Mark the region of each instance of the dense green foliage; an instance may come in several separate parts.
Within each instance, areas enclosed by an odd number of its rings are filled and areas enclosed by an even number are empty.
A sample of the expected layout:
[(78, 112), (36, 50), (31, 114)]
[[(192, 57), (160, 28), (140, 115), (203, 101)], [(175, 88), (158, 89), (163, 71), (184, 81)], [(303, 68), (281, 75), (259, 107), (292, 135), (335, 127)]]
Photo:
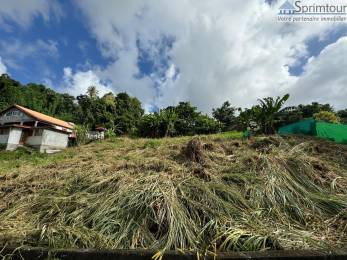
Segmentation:
[(301, 104), (297, 106), (286, 107), (282, 109), (285, 102), (289, 97), (288, 95), (274, 99), (270, 97), (259, 100), (260, 105), (256, 105), (251, 108), (242, 109), (240, 108), (231, 108), (235, 111), (239, 111), (238, 116), (225, 116), (228, 118), (226, 119), (215, 114), (215, 111), (221, 111), (223, 116), (228, 114), (228, 110), (230, 107), (229, 103), (224, 103), (222, 107), (214, 110), (214, 117), (226, 125), (225, 122), (232, 121), (232, 129), (244, 130), (250, 126), (255, 126), (258, 132), (267, 134), (276, 132), (279, 127), (294, 123), (305, 119), (312, 118), (318, 115), (325, 115), (325, 117), (319, 120), (337, 123), (347, 123), (347, 109), (336, 112), (330, 104), (321, 104), (316, 102), (306, 105)]
[[(90, 86), (87, 92), (76, 97), (66, 94), (59, 93), (40, 84), (32, 84), (22, 85), (5, 74), (0, 77), (0, 111), (15, 103), (46, 114), (80, 125), (85, 129), (91, 129), (102, 126), (109, 130), (107, 136), (120, 135), (136, 135), (144, 137), (157, 137), (180, 136), (217, 133), (223, 131), (237, 130), (242, 131), (250, 127), (261, 133), (272, 134), (280, 127), (307, 118), (311, 118), (322, 111), (335, 112), (331, 104), (320, 104), (316, 102), (306, 105), (299, 105), (295, 107), (287, 107), (282, 109), (289, 96), (273, 98), (269, 97), (259, 100), (259, 104), (252, 107), (243, 109), (233, 106), (227, 101), (223, 103), (221, 107), (212, 110), (213, 118), (197, 110), (197, 108), (188, 102), (181, 102), (176, 106), (170, 106), (153, 113), (145, 114), (140, 100), (125, 93), (114, 94), (110, 93), (100, 96), (95, 86)], [(347, 123), (347, 109), (336, 112), (342, 123)]]
[(318, 121), (324, 121), (330, 123), (339, 123), (340, 121), (339, 117), (334, 113), (333, 112), (325, 111), (321, 111), (321, 112), (314, 114), (314, 118)]
[(213, 117), (223, 124), (223, 131), (229, 131), (235, 129), (236, 125), (236, 122), (237, 118), (235, 114), (236, 113), (238, 109), (236, 107), (232, 107), (230, 103), (227, 101), (223, 103), (223, 105), (219, 108), (213, 109)]
[(263, 100), (259, 100), (260, 105), (256, 111), (257, 121), (259, 123), (263, 133), (268, 134), (274, 134), (275, 132), (275, 118), (276, 114), (280, 111), (284, 103), (288, 100), (290, 94), (286, 94), (285, 96), (274, 99), (271, 97), (264, 98)]
[(347, 109), (343, 110), (341, 110), (337, 112), (337, 114), (340, 119), (342, 123), (347, 124)]
[(18, 82), (10, 78), (8, 75), (4, 74), (5, 75), (0, 76), (0, 111), (6, 108), (15, 103), (46, 114), (55, 116), (67, 121), (76, 121), (76, 117), (74, 114), (77, 108), (74, 97), (67, 94), (60, 94), (40, 84), (30, 84), (23, 86)]
[(213, 119), (208, 116), (198, 112), (196, 107), (192, 106), (189, 102), (181, 102), (176, 106), (171, 106), (161, 110), (157, 113), (154, 113), (146, 115), (142, 118), (138, 131), (141, 136), (150, 137), (163, 137), (185, 135), (208, 134), (220, 132), (222, 128), (222, 124), (216, 120)]
[(107, 136), (112, 136), (111, 130), (114, 134), (125, 135), (140, 135), (146, 137), (155, 137), (218, 133), (221, 129), (221, 124), (215, 120), (197, 111), (197, 108), (193, 106), (188, 102), (181, 102), (178, 106), (165, 108), (158, 113), (145, 115), (141, 103), (137, 98), (129, 96), (127, 93), (119, 93), (115, 95), (109, 92), (100, 98), (96, 86), (89, 86), (87, 93), (74, 97), (67, 94), (60, 94), (42, 85), (33, 84), (23, 85), (4, 74), (0, 78), (0, 111), (16, 103), (42, 113), (44, 113), (82, 126), (77, 129), (92, 129), (98, 126), (106, 127), (108, 130)]

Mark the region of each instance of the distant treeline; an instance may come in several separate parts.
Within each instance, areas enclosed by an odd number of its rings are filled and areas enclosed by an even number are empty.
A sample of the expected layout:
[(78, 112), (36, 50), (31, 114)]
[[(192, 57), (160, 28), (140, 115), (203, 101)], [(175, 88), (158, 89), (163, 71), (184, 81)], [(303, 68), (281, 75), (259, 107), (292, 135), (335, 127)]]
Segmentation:
[(221, 107), (213, 109), (211, 117), (201, 112), (189, 102), (181, 102), (176, 106), (171, 106), (154, 113), (145, 114), (139, 99), (130, 96), (126, 93), (120, 93), (116, 95), (109, 93), (99, 98), (97, 89), (93, 86), (89, 87), (87, 93), (74, 97), (68, 94), (61, 94), (41, 84), (31, 84), (23, 85), (10, 78), (7, 74), (0, 75), (0, 111), (15, 103), (52, 116), (90, 128), (98, 126), (103, 126), (116, 134), (150, 137), (176, 136), (214, 133), (233, 130), (245, 130), (250, 124), (254, 123), (258, 125), (261, 132), (266, 133), (274, 133), (277, 127), (306, 118), (310, 118), (324, 111), (323, 117), (335, 122), (347, 122), (347, 109), (336, 112), (330, 104), (313, 103), (308, 105), (300, 105), (296, 107), (282, 108), (289, 95), (275, 99), (271, 97), (259, 100), (259, 104), (249, 109), (243, 109), (232, 106), (227, 100)]

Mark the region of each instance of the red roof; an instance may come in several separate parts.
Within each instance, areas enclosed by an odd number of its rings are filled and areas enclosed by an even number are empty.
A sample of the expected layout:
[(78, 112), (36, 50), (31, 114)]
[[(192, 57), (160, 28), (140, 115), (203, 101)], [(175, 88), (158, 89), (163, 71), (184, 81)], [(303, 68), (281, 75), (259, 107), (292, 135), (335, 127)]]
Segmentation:
[(73, 129), (73, 126), (70, 124), (62, 120), (37, 112), (21, 106), (15, 104), (15, 105), (12, 106), (5, 110), (6, 111), (12, 108), (16, 108), (21, 111), (39, 121), (41, 121), (50, 124), (62, 127), (69, 129)]

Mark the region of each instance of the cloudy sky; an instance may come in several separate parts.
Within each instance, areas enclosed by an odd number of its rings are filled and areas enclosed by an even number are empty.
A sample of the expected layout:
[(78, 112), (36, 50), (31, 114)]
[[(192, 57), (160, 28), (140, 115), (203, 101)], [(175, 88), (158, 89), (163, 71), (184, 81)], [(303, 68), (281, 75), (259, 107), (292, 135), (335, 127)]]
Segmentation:
[[(33, 82), (42, 83), (59, 91), (77, 95), (85, 92), (89, 85), (97, 86), (101, 94), (111, 91), (115, 93), (125, 91), (141, 100), (147, 111), (188, 100), (206, 112), (228, 100), (235, 106), (249, 107), (262, 97), (291, 93), (291, 104), (315, 101), (332, 103), (337, 108), (347, 107), (347, 23), (281, 23), (277, 21), (278, 8), (283, 2), (260, 0), (98, 0), (0, 0), (0, 73), (6, 72), (23, 83)], [(347, 0), (334, 0), (341, 3)]]

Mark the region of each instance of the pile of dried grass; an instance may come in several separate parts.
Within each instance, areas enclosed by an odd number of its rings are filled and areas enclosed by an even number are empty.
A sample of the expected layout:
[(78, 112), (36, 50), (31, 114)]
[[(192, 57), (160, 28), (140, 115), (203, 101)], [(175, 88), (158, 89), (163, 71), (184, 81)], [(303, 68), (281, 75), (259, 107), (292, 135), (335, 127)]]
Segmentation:
[[(56, 160), (43, 162), (40, 166), (25, 165), (4, 173), (0, 188), (0, 244), (47, 246), (55, 248), (71, 247), (82, 248), (147, 248), (164, 250), (171, 249), (228, 251), (233, 250), (293, 249), (347, 247), (347, 169), (344, 154), (335, 154), (335, 160), (327, 160), (333, 151), (318, 154), (310, 149), (312, 140), (286, 139), (271, 137), (243, 143), (225, 139), (215, 139), (211, 136), (191, 139), (183, 138), (165, 139), (160, 141), (120, 139), (114, 143), (105, 142), (74, 149), (75, 154), (65, 158), (61, 156)], [(264, 145), (254, 148), (257, 141)], [(335, 144), (336, 149), (345, 149)]]

